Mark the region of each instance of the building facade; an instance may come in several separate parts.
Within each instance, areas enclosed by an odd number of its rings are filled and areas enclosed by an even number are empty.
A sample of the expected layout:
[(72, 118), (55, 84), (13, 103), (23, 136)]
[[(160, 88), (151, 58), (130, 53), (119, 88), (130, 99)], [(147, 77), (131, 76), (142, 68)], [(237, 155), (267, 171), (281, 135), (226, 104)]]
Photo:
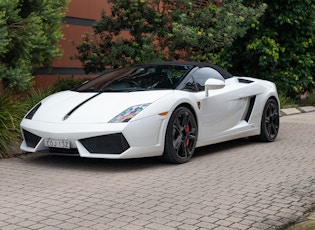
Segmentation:
[(97, 76), (95, 75), (86, 75), (80, 61), (72, 58), (77, 52), (76, 45), (82, 42), (81, 36), (87, 32), (92, 32), (92, 26), (95, 21), (100, 19), (102, 10), (108, 10), (110, 7), (106, 0), (71, 0), (68, 6), (68, 10), (64, 20), (64, 30), (63, 28), (64, 39), (60, 43), (61, 49), (63, 50), (63, 54), (61, 58), (53, 62), (53, 66), (49, 69), (45, 68), (40, 68), (35, 71), (35, 87), (42, 89), (52, 85), (59, 79), (68, 78), (88, 78)]

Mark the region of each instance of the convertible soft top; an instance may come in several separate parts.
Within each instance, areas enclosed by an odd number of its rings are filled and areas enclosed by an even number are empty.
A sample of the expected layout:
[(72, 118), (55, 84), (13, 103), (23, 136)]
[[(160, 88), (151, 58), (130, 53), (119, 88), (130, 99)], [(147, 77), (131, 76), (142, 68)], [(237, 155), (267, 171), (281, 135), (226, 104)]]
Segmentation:
[(222, 75), (224, 79), (227, 79), (233, 77), (233, 75), (224, 69), (219, 66), (212, 64), (204, 62), (199, 62), (181, 61), (166, 61), (164, 62), (158, 62), (150, 63), (148, 64), (161, 65), (189, 65), (197, 67), (208, 67), (212, 68), (216, 70)]

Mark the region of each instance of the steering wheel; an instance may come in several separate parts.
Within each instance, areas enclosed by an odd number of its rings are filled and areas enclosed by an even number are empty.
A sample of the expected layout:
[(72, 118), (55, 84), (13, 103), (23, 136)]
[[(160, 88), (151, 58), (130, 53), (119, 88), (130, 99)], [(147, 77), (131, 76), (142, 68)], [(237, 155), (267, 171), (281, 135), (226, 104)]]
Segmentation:
[(173, 84), (173, 82), (172, 77), (168, 72), (166, 76), (167, 77), (171, 84), (172, 86)]

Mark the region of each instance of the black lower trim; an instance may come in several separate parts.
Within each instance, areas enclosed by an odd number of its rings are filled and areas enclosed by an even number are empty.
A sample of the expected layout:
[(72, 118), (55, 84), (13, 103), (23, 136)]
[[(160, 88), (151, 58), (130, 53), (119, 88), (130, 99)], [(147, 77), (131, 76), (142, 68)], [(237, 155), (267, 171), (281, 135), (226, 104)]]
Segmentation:
[(58, 75), (56, 76), (65, 75), (70, 75), (70, 76), (74, 75), (78, 75), (93, 76), (102, 74), (108, 72), (112, 71), (112, 69), (110, 68), (108, 68), (102, 72), (93, 73), (87, 74), (86, 73), (84, 70), (84, 68), (46, 68), (42, 67), (35, 70), (34, 75)]
[(72, 17), (67, 16), (63, 19), (63, 23), (66, 24), (73, 25), (84, 26), (91, 27), (95, 24), (96, 20), (90, 19), (86, 19), (82, 18)]
[(74, 148), (68, 149), (57, 148), (49, 147), (49, 152), (54, 153), (69, 155), (79, 155), (78, 149)]
[(34, 74), (37, 75), (86, 75), (86, 74), (83, 68), (39, 68), (35, 70)]

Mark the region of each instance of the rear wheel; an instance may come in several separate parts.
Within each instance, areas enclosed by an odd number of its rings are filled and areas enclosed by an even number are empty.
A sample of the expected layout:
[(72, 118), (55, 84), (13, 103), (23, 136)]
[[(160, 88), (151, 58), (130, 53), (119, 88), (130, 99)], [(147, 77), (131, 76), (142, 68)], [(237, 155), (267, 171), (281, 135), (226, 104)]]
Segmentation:
[(263, 111), (261, 125), (261, 134), (257, 136), (254, 137), (254, 139), (261, 141), (267, 142), (271, 142), (275, 140), (277, 136), (279, 129), (280, 125), (279, 112), (279, 108), (278, 104), (276, 100), (272, 98), (270, 98), (266, 103)]
[(177, 163), (183, 163), (188, 162), (194, 153), (197, 139), (197, 126), (195, 117), (189, 109), (185, 107), (180, 107), (175, 110), (170, 119), (167, 127), (165, 139), (165, 143), (164, 152), (162, 158), (168, 162)]

